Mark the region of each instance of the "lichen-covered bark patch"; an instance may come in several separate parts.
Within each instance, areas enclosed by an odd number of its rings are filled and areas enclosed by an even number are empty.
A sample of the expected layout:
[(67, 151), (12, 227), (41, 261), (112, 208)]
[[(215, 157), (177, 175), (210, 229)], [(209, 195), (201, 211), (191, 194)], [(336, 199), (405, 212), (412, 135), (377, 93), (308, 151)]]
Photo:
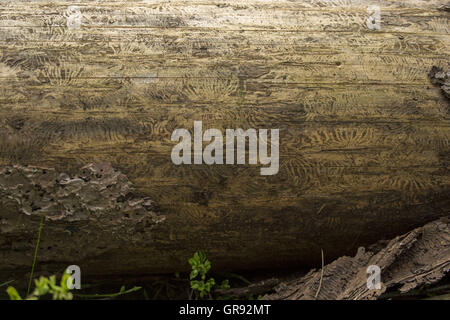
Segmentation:
[(0, 233), (9, 230), (14, 223), (20, 220), (20, 215), (35, 216), (45, 216), (46, 220), (62, 223), (68, 225), (98, 223), (99, 228), (116, 233), (118, 237), (149, 229), (154, 225), (164, 220), (164, 216), (158, 215), (155, 211), (155, 204), (150, 198), (136, 194), (132, 184), (124, 174), (116, 170), (108, 163), (94, 163), (81, 168), (77, 174), (71, 175), (59, 172), (52, 168), (25, 167), (17, 165), (0, 167), (0, 205), (5, 209), (0, 212)]

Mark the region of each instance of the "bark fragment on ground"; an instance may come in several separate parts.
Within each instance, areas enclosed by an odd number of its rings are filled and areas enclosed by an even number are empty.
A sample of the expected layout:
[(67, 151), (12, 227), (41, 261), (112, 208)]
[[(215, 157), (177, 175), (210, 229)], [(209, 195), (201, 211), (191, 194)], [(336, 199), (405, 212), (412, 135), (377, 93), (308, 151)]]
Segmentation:
[[(344, 256), (323, 267), (323, 276), (320, 270), (312, 270), (301, 278), (280, 283), (275, 289), (275, 293), (265, 295), (262, 299), (275, 300), (283, 299), (292, 300), (323, 299), (373, 300), (378, 298), (390, 288), (399, 287), (400, 292), (405, 293), (424, 284), (433, 284), (443, 278), (450, 269), (450, 218), (443, 218), (411, 231), (390, 241), (381, 241), (365, 250), (362, 246), (354, 257)], [(371, 265), (378, 265), (381, 270), (381, 289), (368, 289), (367, 284), (368, 275), (367, 268)]]

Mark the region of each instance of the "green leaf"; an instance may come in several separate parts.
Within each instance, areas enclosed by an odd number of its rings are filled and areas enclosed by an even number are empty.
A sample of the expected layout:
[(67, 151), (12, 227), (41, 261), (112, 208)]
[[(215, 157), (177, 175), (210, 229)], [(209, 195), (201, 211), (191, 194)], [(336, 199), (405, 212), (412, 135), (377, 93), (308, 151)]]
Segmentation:
[(190, 280), (191, 280), (197, 277), (198, 273), (198, 271), (196, 270), (192, 270), (192, 272), (190, 274)]
[(17, 291), (14, 287), (11, 286), (6, 289), (8, 290), (6, 290), (10, 298), (10, 300), (22, 300), (22, 299), (18, 292)]
[(229, 281), (227, 280), (223, 280), (220, 286), (221, 289), (228, 289), (230, 288)]

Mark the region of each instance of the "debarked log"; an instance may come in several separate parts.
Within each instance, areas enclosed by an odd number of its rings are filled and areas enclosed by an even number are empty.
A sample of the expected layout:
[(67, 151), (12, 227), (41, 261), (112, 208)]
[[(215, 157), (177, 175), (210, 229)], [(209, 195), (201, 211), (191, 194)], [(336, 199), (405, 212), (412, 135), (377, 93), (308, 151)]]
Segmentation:
[[(11, 272), (29, 272), (41, 218), (45, 216), (37, 263), (40, 268), (52, 270), (76, 263), (86, 274), (99, 275), (165, 273), (189, 269), (188, 258), (199, 249), (205, 250), (215, 268), (226, 270), (320, 265), (322, 249), (330, 260), (382, 239), (389, 239), (450, 213), (450, 124), (448, 92), (449, 49), (448, 18), (445, 1), (383, 0), (374, 9), (372, 1), (249, 1), (246, 5), (234, 0), (217, 3), (201, 1), (77, 1), (8, 1), (2, 1), (0, 12), (0, 276), (9, 280)], [(201, 120), (203, 133), (215, 128), (225, 139), (227, 129), (278, 131), (279, 164), (271, 175), (261, 175), (262, 164), (258, 155), (256, 164), (249, 164), (249, 143), (243, 165), (235, 158), (227, 164), (225, 147), (222, 164), (194, 160), (210, 141), (195, 149), (194, 123)], [(191, 163), (174, 164), (171, 154), (178, 141), (171, 139), (176, 129), (187, 130), (193, 139)]]

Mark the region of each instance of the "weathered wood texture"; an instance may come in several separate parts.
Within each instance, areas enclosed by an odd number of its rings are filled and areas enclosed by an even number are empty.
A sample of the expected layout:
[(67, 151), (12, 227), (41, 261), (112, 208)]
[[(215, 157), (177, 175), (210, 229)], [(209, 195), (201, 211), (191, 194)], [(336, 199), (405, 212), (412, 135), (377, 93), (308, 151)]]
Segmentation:
[[(449, 104), (438, 88), (431, 84), (427, 75), (434, 65), (448, 71), (450, 36), (446, 1), (395, 0), (221, 1), (34, 1), (2, 1), (0, 8), (0, 165), (27, 165), (51, 167), (60, 172), (73, 172), (90, 163), (109, 162), (135, 184), (138, 191), (154, 200), (167, 219), (152, 228), (145, 243), (120, 242), (114, 233), (93, 235), (85, 232), (79, 222), (45, 222), (39, 261), (41, 266), (55, 261), (80, 265), (86, 271), (101, 273), (174, 271), (186, 268), (187, 257), (200, 247), (206, 250), (217, 267), (247, 268), (319, 263), (321, 248), (330, 259), (383, 237), (388, 238), (450, 212), (450, 129)], [(260, 176), (258, 165), (173, 165), (170, 159), (172, 131), (176, 128), (192, 129), (194, 120), (202, 120), (205, 128), (280, 128), (280, 172), (273, 176)], [(0, 268), (29, 266), (40, 217), (10, 213), (5, 204), (0, 214)], [(371, 30), (366, 27), (369, 5), (381, 6), (381, 30)], [(4, 226), (13, 223), (32, 226), (21, 236)], [(78, 29), (73, 8), (71, 4), (80, 7), (81, 24)], [(69, 223), (75, 232), (64, 232)], [(86, 246), (75, 251), (73, 243)], [(95, 246), (96, 252), (83, 249)]]

